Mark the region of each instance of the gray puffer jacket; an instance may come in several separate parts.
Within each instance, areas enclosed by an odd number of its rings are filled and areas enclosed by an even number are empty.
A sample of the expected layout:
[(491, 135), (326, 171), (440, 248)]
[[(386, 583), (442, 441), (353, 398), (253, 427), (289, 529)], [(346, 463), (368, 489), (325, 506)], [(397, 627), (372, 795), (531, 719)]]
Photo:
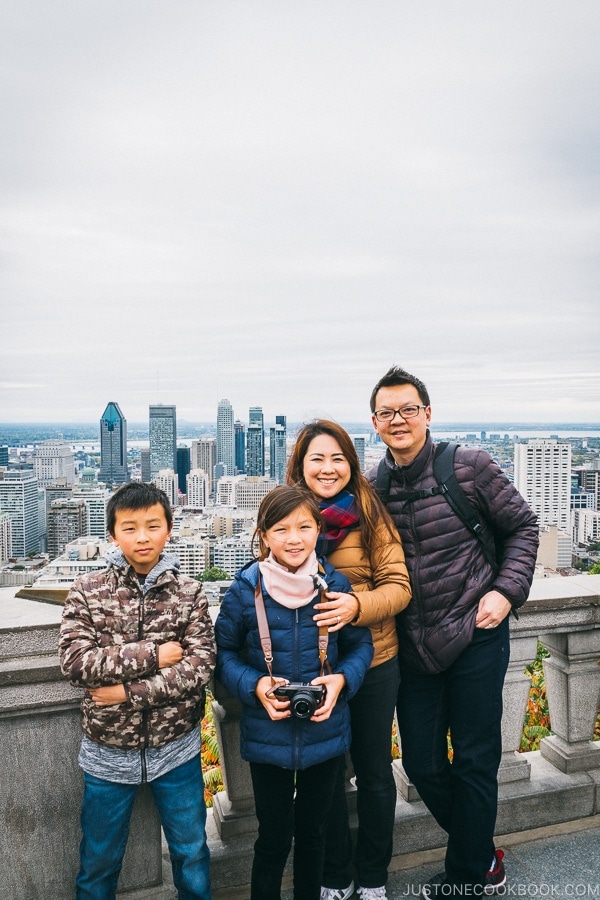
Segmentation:
[[(436, 673), (445, 670), (472, 640), (479, 600), (489, 590), (498, 590), (516, 609), (526, 602), (533, 576), (539, 538), (536, 515), (499, 467), (485, 451), (458, 447), (455, 458), (455, 473), (459, 484), (482, 517), (489, 541), (493, 543), (493, 535), (500, 538), (501, 546), (497, 573), (492, 569), (479, 542), (456, 515), (442, 495), (438, 494), (413, 501), (402, 499), (407, 493), (435, 487), (437, 483), (433, 471), (435, 446), (428, 432), (425, 445), (412, 463), (403, 467), (397, 467), (389, 450), (385, 456), (392, 475), (388, 508), (402, 539), (413, 592), (413, 600), (397, 617), (400, 666), (417, 672)], [(375, 468), (367, 476), (373, 484), (378, 472)]]

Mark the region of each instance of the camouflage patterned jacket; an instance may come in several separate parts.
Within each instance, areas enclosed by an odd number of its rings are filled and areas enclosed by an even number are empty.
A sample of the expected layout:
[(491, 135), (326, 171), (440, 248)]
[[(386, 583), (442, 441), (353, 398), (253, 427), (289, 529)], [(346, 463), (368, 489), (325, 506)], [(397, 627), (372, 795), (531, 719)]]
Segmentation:
[[(92, 740), (105, 746), (132, 749), (158, 747), (192, 730), (201, 719), (204, 711), (204, 686), (211, 676), (215, 662), (214, 632), (201, 583), (179, 574), (176, 556), (164, 554), (142, 586), (119, 550), (109, 561), (108, 569), (86, 575), (77, 580), (67, 596), (63, 613), (59, 646), (61, 670), (73, 684), (89, 688), (124, 683), (128, 702), (108, 707), (96, 706), (87, 692), (82, 700), (83, 731)], [(184, 657), (175, 665), (158, 669), (157, 664), (158, 644), (177, 640), (184, 647)]]

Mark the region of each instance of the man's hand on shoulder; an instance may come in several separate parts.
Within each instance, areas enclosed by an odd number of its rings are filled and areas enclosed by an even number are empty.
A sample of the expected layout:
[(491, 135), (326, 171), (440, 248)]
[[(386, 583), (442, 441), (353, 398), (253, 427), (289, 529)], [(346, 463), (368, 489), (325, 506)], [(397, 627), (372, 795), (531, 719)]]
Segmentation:
[(493, 590), (485, 594), (480, 600), (475, 623), (476, 628), (494, 628), (498, 626), (510, 612), (511, 608), (511, 604), (504, 595), (497, 591)]

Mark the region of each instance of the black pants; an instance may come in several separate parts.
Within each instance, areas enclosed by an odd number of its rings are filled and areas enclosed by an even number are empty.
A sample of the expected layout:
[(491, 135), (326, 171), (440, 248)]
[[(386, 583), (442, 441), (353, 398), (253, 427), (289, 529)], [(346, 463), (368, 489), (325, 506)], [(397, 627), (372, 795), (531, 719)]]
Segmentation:
[[(449, 668), (442, 673), (430, 675), (402, 671), (398, 710), (404, 768), (430, 811), (448, 835), (445, 869), (449, 881), (456, 885), (482, 885), (494, 854), (493, 836), (496, 821), (498, 794), (497, 774), (502, 752), (501, 728), (503, 683), (509, 660), (509, 626), (507, 617), (496, 629), (476, 629), (472, 641)], [(454, 753), (452, 765), (448, 759), (447, 734), (449, 728)]]
[[(378, 887), (386, 885), (393, 844), (393, 833), (397, 795), (391, 764), (391, 733), (400, 677), (397, 656), (393, 659), (369, 669), (361, 687), (349, 703), (351, 715), (352, 741), (350, 752), (356, 776), (358, 828), (354, 859), (358, 884), (363, 887)], [(326, 852), (323, 885), (332, 888), (346, 888), (353, 879), (353, 858), (345, 791), (345, 772), (340, 772), (327, 823), (326, 840)]]
[(344, 770), (344, 756), (342, 755), (302, 770), (295, 771), (268, 764), (251, 763), (250, 767), (259, 828), (254, 850), (251, 885), (251, 900), (280, 900), (282, 875), (294, 838), (294, 900), (319, 900), (324, 856), (324, 828), (339, 770)]

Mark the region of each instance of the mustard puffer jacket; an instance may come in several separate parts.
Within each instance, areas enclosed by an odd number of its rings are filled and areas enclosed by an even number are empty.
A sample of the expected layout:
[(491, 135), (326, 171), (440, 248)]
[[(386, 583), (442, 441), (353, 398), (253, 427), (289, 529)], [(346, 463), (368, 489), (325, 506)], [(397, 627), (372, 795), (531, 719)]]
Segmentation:
[(352, 586), (352, 591), (359, 603), (359, 614), (352, 624), (370, 627), (375, 653), (370, 667), (379, 665), (394, 657), (398, 651), (398, 643), (395, 616), (405, 608), (411, 599), (411, 588), (402, 545), (397, 531), (389, 529), (385, 523), (379, 523), (374, 544), (375, 548), (370, 558), (366, 554), (360, 528), (352, 529), (327, 559), (339, 571), (346, 575)]

